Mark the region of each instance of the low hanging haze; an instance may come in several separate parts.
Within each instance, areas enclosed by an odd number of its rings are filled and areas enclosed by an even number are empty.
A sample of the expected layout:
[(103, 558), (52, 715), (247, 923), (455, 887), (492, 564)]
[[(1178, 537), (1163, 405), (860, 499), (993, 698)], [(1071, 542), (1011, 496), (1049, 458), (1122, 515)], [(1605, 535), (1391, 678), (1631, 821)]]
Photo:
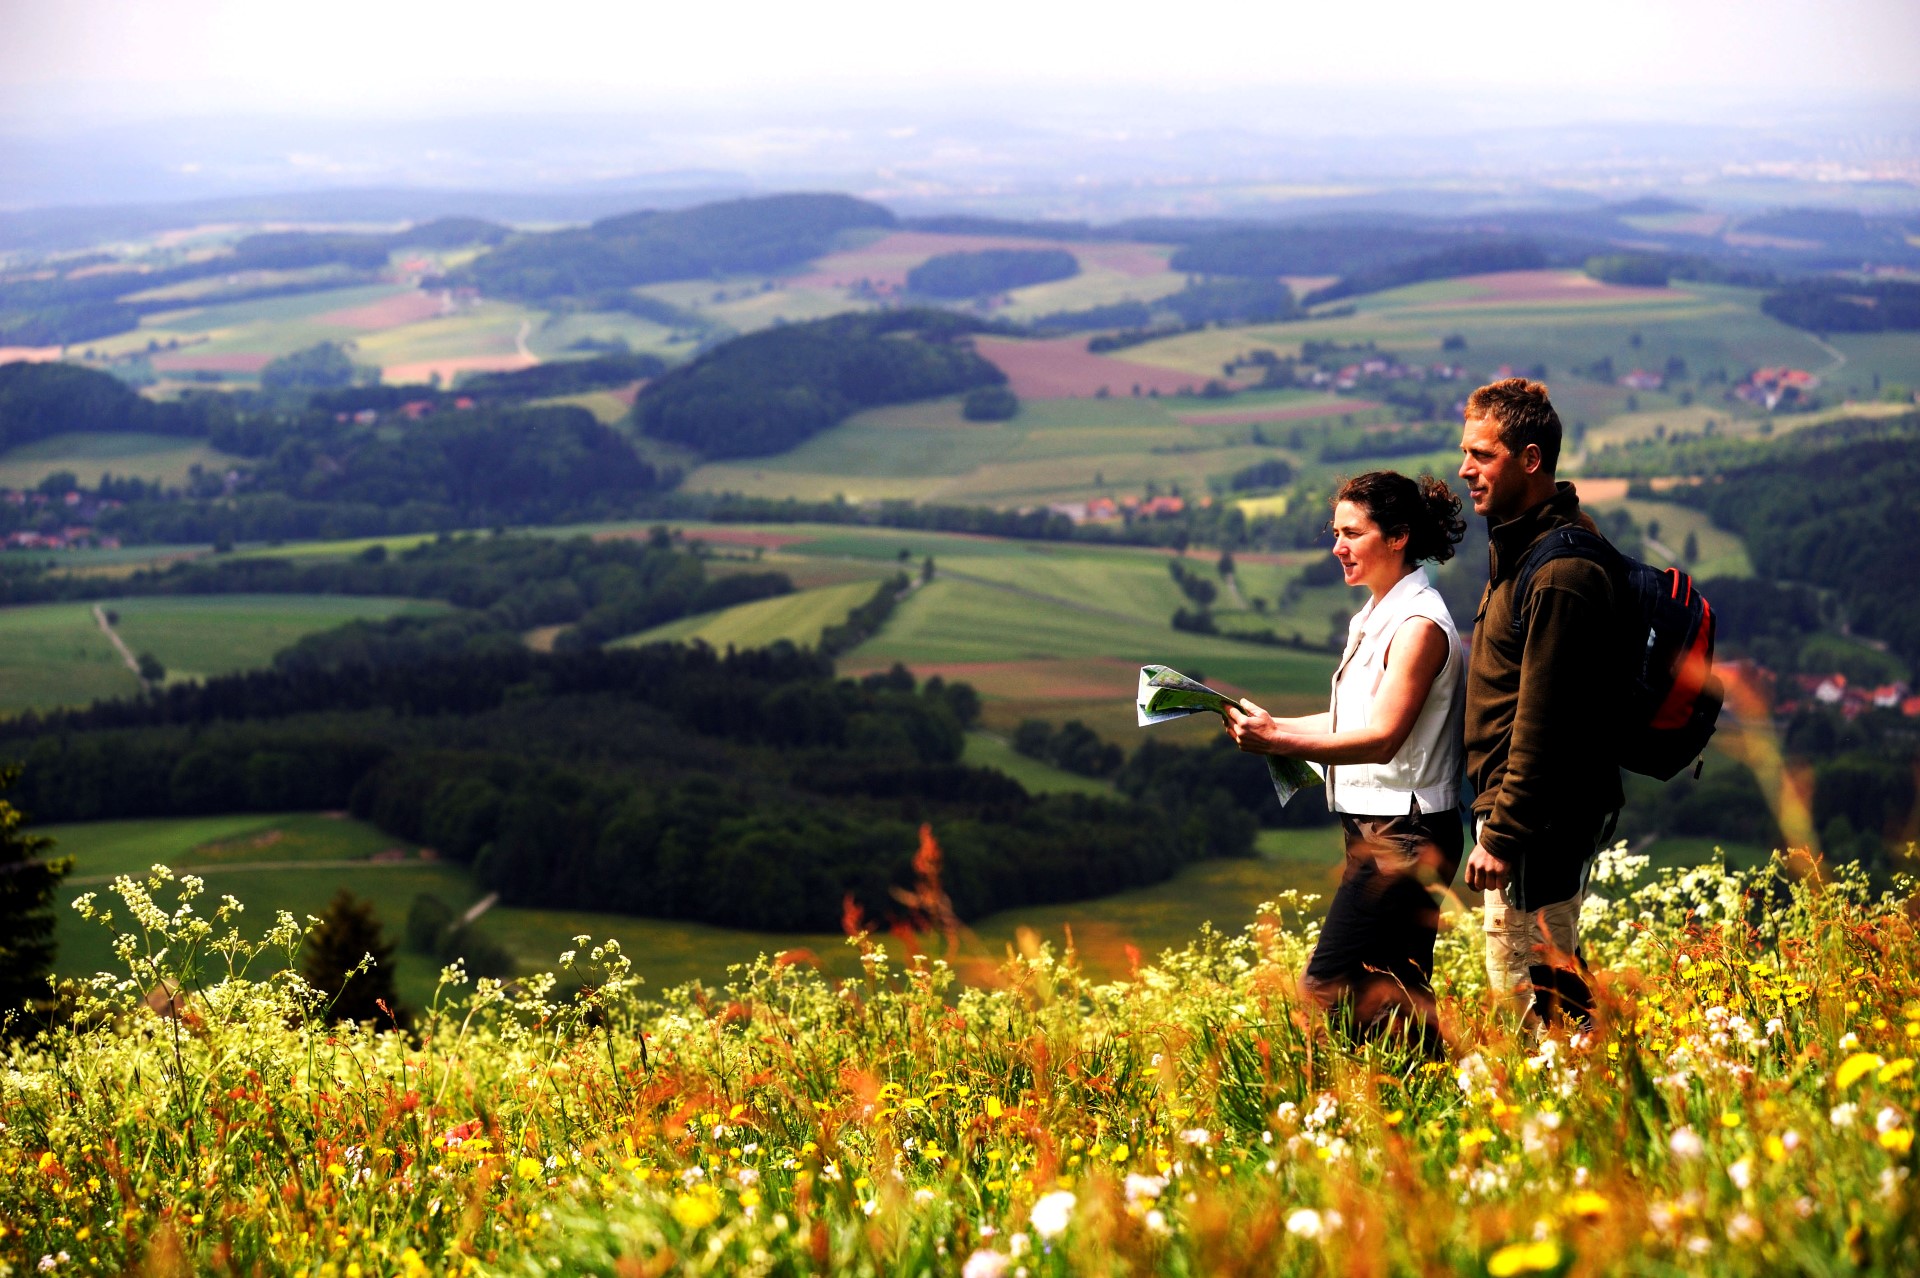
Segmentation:
[[(465, 0), (170, 0), (0, 0), (0, 207), (363, 184), (533, 188), (647, 181), (672, 172), (706, 175), (719, 185), (813, 178), (925, 188), (1032, 187), (1044, 170), (1093, 182), (1131, 160), (1141, 180), (1232, 170), (1299, 181), (1324, 180), (1342, 166), (1309, 139), (1383, 142), (1351, 153), (1348, 171), (1459, 167), (1464, 137), (1585, 130), (1570, 162), (1597, 162), (1622, 144), (1649, 161), (1709, 145), (1688, 130), (1733, 130), (1752, 143), (1771, 129), (1792, 163), (1910, 164), (1920, 108), (1920, 5), (1912, 1), (1642, 0), (1545, 6), (1526, 0), (1380, 0), (1361, 9), (1316, 3), (1059, 3), (1001, 0), (918, 7), (874, 0), (696, 5)], [(1456, 138), (1427, 164), (1409, 139)], [(1260, 165), (1243, 152), (1269, 147)]]

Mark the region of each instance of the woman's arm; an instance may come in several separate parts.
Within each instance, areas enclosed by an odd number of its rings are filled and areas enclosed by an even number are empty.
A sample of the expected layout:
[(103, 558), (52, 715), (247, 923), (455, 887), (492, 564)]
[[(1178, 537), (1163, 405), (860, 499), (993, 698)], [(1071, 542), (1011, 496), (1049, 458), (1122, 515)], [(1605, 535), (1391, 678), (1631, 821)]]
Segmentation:
[(1400, 627), (1390, 642), (1386, 670), (1365, 726), (1331, 733), (1327, 714), (1296, 720), (1277, 720), (1248, 702), (1244, 711), (1226, 707), (1227, 732), (1242, 751), (1300, 758), (1324, 764), (1370, 764), (1391, 761), (1405, 742), (1449, 653), (1449, 643), (1440, 627), (1426, 618), (1414, 618)]

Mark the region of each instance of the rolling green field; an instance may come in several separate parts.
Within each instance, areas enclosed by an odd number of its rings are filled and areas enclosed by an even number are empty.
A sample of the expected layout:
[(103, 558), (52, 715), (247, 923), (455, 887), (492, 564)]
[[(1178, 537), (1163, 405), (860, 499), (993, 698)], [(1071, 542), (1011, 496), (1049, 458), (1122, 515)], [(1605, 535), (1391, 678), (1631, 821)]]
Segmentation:
[(489, 300), (453, 315), (418, 322), (357, 336), (356, 360), (388, 369), (387, 380), (396, 382), (427, 381), (428, 366), (441, 366), (445, 373), (456, 372), (463, 361), (512, 357), (518, 352), (518, 335), (524, 330), (530, 332), (540, 319), (539, 313), (512, 303)]
[[(1912, 384), (1920, 370), (1920, 343), (1894, 335), (1847, 335), (1827, 343), (1760, 313), (1758, 291), (1694, 284), (1659, 290), (1613, 290), (1574, 272), (1525, 272), (1417, 285), (1355, 300), (1352, 315), (1279, 324), (1201, 330), (1126, 349), (1125, 358), (1215, 377), (1224, 363), (1256, 350), (1296, 355), (1305, 340), (1372, 344), (1414, 361), (1462, 361), (1473, 374), (1455, 385), (1460, 396), (1503, 363), (1519, 370), (1543, 366), (1566, 425), (1585, 430), (1585, 451), (1669, 431), (1701, 431), (1709, 421), (1724, 435), (1791, 429), (1845, 412), (1897, 411), (1880, 405), (1874, 382)], [(1367, 466), (1365, 459), (1322, 464), (1313, 432), (1324, 425), (1389, 423), (1394, 411), (1319, 393), (1251, 391), (1222, 402), (1185, 398), (1027, 401), (1011, 422), (971, 423), (961, 418), (956, 399), (888, 407), (861, 413), (782, 456), (696, 466), (683, 483), (687, 489), (776, 497), (918, 500), (1016, 506), (1143, 493), (1149, 483), (1193, 495), (1256, 461), (1283, 457), (1304, 477), (1319, 478)], [(1809, 368), (1826, 381), (1820, 413), (1772, 417), (1722, 400), (1723, 382), (1765, 363)], [(1634, 368), (1664, 370), (1670, 357), (1684, 361), (1688, 376), (1662, 391), (1637, 392), (1575, 372), (1610, 358), (1617, 377)], [(1406, 470), (1454, 468), (1453, 448), (1385, 463)], [(1304, 450), (1286, 447), (1295, 426), (1308, 431)], [(1577, 474), (1583, 451), (1569, 448), (1567, 471)], [(1465, 350), (1442, 353), (1442, 340), (1464, 338)], [(1275, 419), (1256, 428), (1244, 416), (1264, 411)]]
[(627, 638), (614, 646), (624, 646), (665, 640), (702, 641), (717, 649), (763, 647), (783, 639), (805, 647), (816, 644), (824, 627), (844, 621), (848, 613), (875, 593), (871, 580), (826, 586), (744, 604), (719, 612), (682, 619)]
[(326, 341), (352, 343), (356, 361), (393, 369), (396, 381), (425, 381), (432, 370), (450, 376), (461, 369), (517, 354), (519, 333), (535, 329), (544, 315), (513, 304), (489, 300), (457, 313), (374, 329), (339, 322), (333, 313), (367, 307), (413, 294), (411, 286), (383, 284), (326, 290), (289, 296), (188, 307), (146, 315), (137, 330), (88, 344), (104, 358), (147, 351), (151, 343), (179, 342), (181, 359), (278, 356)]
[(604, 342), (624, 341), (633, 351), (654, 353), (670, 360), (683, 357), (691, 351), (691, 344), (676, 340), (674, 329), (624, 312), (567, 312), (545, 314), (528, 338), (528, 347), (542, 359), (577, 357), (579, 353), (571, 344), (585, 340)]
[[(336, 891), (344, 886), (372, 901), (390, 940), (400, 942), (408, 906), (416, 893), (431, 892), (462, 911), (478, 897), (464, 868), (420, 859), (418, 851), (343, 815), (292, 813), (118, 821), (49, 826), (40, 831), (56, 839), (55, 854), (74, 857), (75, 867), (60, 892), (56, 914), (57, 970), (63, 975), (85, 975), (113, 966), (106, 930), (79, 918), (68, 906), (82, 892), (94, 892), (106, 902), (115, 902), (108, 884), (122, 873), (139, 878), (155, 863), (205, 878), (212, 902), (229, 892), (244, 900), (251, 914), (248, 925), (257, 932), (282, 908), (300, 917), (320, 913)], [(396, 974), (403, 1001), (418, 1002), (430, 994), (439, 966), (435, 960), (397, 952)], [(403, 859), (371, 860), (379, 853)]]
[(131, 695), (138, 691), (136, 679), (93, 618), (89, 603), (61, 603), (0, 609), (0, 713), (85, 704), (97, 699)]
[(408, 291), (398, 286), (381, 284), (254, 300), (188, 307), (145, 315), (137, 330), (87, 344), (105, 357), (147, 350), (150, 341), (165, 344), (176, 337), (194, 354), (283, 353), (326, 340), (351, 340), (358, 333), (316, 320), (329, 312), (374, 304)]
[[(1744, 544), (1738, 536), (1714, 526), (1703, 511), (1674, 503), (1658, 501), (1627, 500), (1617, 503), (1599, 503), (1603, 508), (1616, 504), (1625, 508), (1637, 524), (1646, 530), (1656, 523), (1660, 529), (1657, 544), (1649, 542), (1646, 547), (1650, 562), (1678, 565), (1701, 580), (1721, 576), (1748, 577), (1754, 574)], [(1682, 556), (1687, 535), (1691, 532), (1697, 538), (1699, 557), (1694, 563), (1687, 563)]]
[[(267, 665), (273, 655), (302, 636), (356, 619), (438, 611), (444, 605), (408, 600), (343, 596), (232, 596), (148, 597), (101, 601), (101, 606), (118, 614), (117, 630), (133, 653), (151, 652), (167, 668), (170, 678), (201, 677)], [(96, 623), (90, 603), (75, 602), (0, 608), (0, 712), (82, 705), (97, 698), (133, 695), (137, 681)]]
[[(1170, 616), (1186, 602), (1169, 574), (1172, 553), (1152, 548), (1030, 541), (912, 530), (832, 525), (716, 525), (675, 522), (687, 540), (707, 539), (719, 550), (757, 543), (765, 552), (742, 570), (782, 570), (810, 590), (665, 625), (620, 642), (699, 637), (720, 648), (783, 637), (808, 640), (871, 594), (873, 580), (904, 565), (915, 571), (928, 556), (936, 561), (936, 579), (905, 598), (879, 634), (840, 658), (843, 672), (859, 675), (903, 663), (918, 674), (964, 679), (983, 693), (987, 726), (1005, 732), (1028, 716), (1059, 721), (1077, 716), (1128, 748), (1139, 739), (1130, 704), (1139, 665), (1158, 661), (1204, 675), (1277, 711), (1320, 709), (1331, 668), (1331, 653), (1250, 644), (1172, 630)], [(1318, 644), (1358, 606), (1353, 592), (1341, 586), (1307, 588), (1287, 603), (1282, 594), (1317, 552), (1239, 556), (1236, 574), (1242, 605), (1222, 586), (1215, 617), (1225, 629), (1271, 628)], [(643, 531), (644, 524), (600, 524), (551, 531), (615, 536)], [(1187, 741), (1212, 729), (1193, 723), (1164, 725), (1154, 731)], [(1215, 554), (1189, 555), (1188, 570), (1217, 582)], [(1244, 606), (1257, 597), (1269, 605), (1263, 614)]]
[(48, 437), (0, 453), (0, 488), (31, 489), (52, 473), (71, 472), (81, 484), (90, 487), (105, 473), (173, 486), (184, 485), (195, 467), (220, 474), (241, 460), (194, 439), (138, 433), (70, 433)]
[[(401, 944), (406, 913), (415, 894), (429, 893), (462, 911), (483, 895), (463, 866), (421, 859), (419, 851), (343, 814), (287, 813), (104, 822), (44, 827), (56, 841), (55, 853), (76, 859), (56, 910), (59, 973), (76, 977), (112, 966), (106, 931), (77, 917), (68, 905), (84, 891), (111, 902), (110, 881), (120, 873), (139, 877), (156, 862), (204, 877), (211, 902), (229, 891), (247, 903), (256, 931), (278, 910), (317, 915), (342, 886), (370, 899), (396, 951), (396, 975), (402, 999), (418, 1007), (430, 993), (440, 965), (434, 959), (406, 952)], [(1111, 976), (1126, 969), (1120, 946), (1131, 943), (1149, 955), (1185, 941), (1206, 921), (1233, 930), (1250, 921), (1258, 904), (1290, 889), (1329, 891), (1339, 858), (1337, 834), (1324, 830), (1264, 832), (1256, 859), (1197, 863), (1163, 884), (1094, 901), (1008, 911), (981, 919), (963, 940), (973, 955), (998, 956), (1026, 929), (1059, 944), (1070, 928), (1098, 969)], [(618, 938), (654, 991), (693, 979), (718, 985), (730, 965), (789, 950), (809, 949), (831, 968), (847, 975), (859, 970), (839, 935), (754, 932), (683, 922), (574, 911), (495, 908), (484, 914), (483, 930), (509, 948), (525, 971), (543, 969), (582, 932)], [(1031, 760), (1020, 760), (1039, 772), (1065, 776)]]
[(1012, 421), (984, 423), (963, 420), (957, 398), (890, 407), (863, 412), (781, 456), (701, 465), (682, 484), (688, 490), (821, 499), (842, 495), (851, 500), (897, 498), (979, 505), (1012, 506), (1142, 493), (1151, 481), (1164, 493), (1176, 485), (1188, 494), (1205, 494), (1209, 481), (1272, 457), (1284, 457), (1306, 474), (1324, 470), (1312, 454), (1254, 442), (1254, 426), (1218, 417), (1265, 411), (1300, 415), (1261, 428), (1268, 438), (1284, 438), (1294, 426), (1392, 421), (1390, 412), (1315, 392), (1285, 391), (1241, 394), (1226, 404), (1198, 398), (1131, 398), (1027, 401)]
[[(1527, 272), (1421, 284), (1355, 299), (1353, 315), (1274, 325), (1204, 330), (1129, 349), (1128, 358), (1210, 375), (1234, 355), (1264, 347), (1282, 354), (1297, 353), (1303, 340), (1377, 344), (1382, 348), (1430, 362), (1442, 358), (1441, 339), (1454, 333), (1466, 339), (1466, 349), (1445, 354), (1485, 375), (1499, 362), (1520, 370), (1544, 363), (1562, 420), (1597, 428), (1630, 410), (1630, 396), (1646, 411), (1680, 408), (1677, 396), (1663, 392), (1640, 392), (1575, 376), (1571, 370), (1610, 356), (1619, 375), (1635, 367), (1660, 370), (1671, 355), (1684, 359), (1693, 378), (1722, 369), (1735, 380), (1754, 365), (1789, 365), (1830, 377), (1844, 367), (1841, 388), (1881, 367), (1892, 380), (1896, 367), (1912, 368), (1917, 343), (1843, 340), (1830, 345), (1759, 312), (1760, 291), (1679, 282), (1666, 290), (1609, 290), (1574, 272)], [(1720, 388), (1713, 385), (1699, 398), (1717, 401)]]
[(1144, 276), (1127, 274), (1083, 260), (1080, 273), (1067, 279), (1025, 287), (1009, 293), (1005, 304), (994, 309), (995, 317), (1023, 321), (1058, 312), (1080, 310), (1132, 300), (1151, 301), (1179, 291), (1188, 280), (1184, 273), (1168, 270)]
[(324, 595), (228, 595), (197, 597), (140, 597), (108, 602), (120, 617), (118, 629), (132, 650), (153, 653), (175, 678), (203, 677), (266, 665), (275, 653), (305, 635), (360, 619), (377, 620), (396, 615), (425, 615), (445, 610), (444, 604), (404, 599)]

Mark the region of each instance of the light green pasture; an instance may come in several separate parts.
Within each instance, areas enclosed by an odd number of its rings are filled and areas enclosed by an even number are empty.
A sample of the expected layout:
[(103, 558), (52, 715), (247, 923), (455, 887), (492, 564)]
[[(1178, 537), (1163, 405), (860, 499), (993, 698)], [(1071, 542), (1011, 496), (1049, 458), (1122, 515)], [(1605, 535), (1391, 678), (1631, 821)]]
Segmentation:
[(137, 694), (139, 682), (98, 626), (88, 603), (26, 605), (0, 609), (0, 713), (12, 714), (23, 710), (87, 704), (97, 699)]
[(223, 595), (215, 596), (145, 596), (105, 602), (119, 614), (118, 631), (134, 653), (150, 652), (167, 668), (170, 678), (198, 678), (265, 666), (277, 652), (304, 636), (360, 619), (377, 620), (396, 615), (425, 615), (446, 610), (444, 604), (406, 599), (327, 595)]
[(385, 368), (428, 361), (483, 356), (505, 356), (517, 353), (517, 338), (524, 324), (538, 325), (539, 313), (511, 303), (489, 300), (455, 314), (361, 335), (356, 340), (356, 360)]
[(194, 466), (217, 474), (242, 461), (194, 439), (141, 433), (70, 433), (47, 437), (0, 453), (0, 488), (32, 489), (48, 476), (63, 471), (72, 473), (82, 484), (90, 487), (105, 473), (173, 486), (185, 485)]
[[(267, 665), (274, 654), (303, 636), (357, 619), (440, 611), (445, 605), (412, 600), (345, 596), (229, 595), (225, 596), (149, 596), (100, 601), (100, 607), (118, 617), (117, 630), (132, 653), (151, 653), (167, 668), (170, 678), (200, 677)], [(92, 602), (29, 605), (0, 609), (0, 713), (83, 705), (97, 699), (132, 695), (138, 691), (137, 680), (95, 621)]]
[(1069, 772), (1017, 752), (1006, 737), (985, 730), (967, 733), (963, 762), (969, 766), (995, 769), (1013, 778), (1031, 794), (1075, 793), (1111, 797), (1115, 795), (1114, 787), (1106, 781)]
[(1075, 311), (1129, 301), (1150, 302), (1179, 291), (1185, 286), (1187, 276), (1170, 270), (1143, 276), (1133, 276), (1083, 261), (1081, 273), (1067, 279), (1017, 289), (1008, 294), (1007, 304), (995, 310), (995, 315), (1021, 322), (1057, 312)]
[(1079, 663), (1104, 658), (1116, 702), (1128, 709), (1137, 665), (1157, 661), (1259, 693), (1322, 696), (1331, 657), (1263, 647), (1171, 630), (1165, 616), (1095, 608), (1052, 597), (944, 577), (906, 598), (880, 634), (856, 649), (849, 659), (865, 666), (903, 662), (911, 668), (927, 664), (1053, 661)]
[[(1283, 457), (1305, 472), (1317, 468), (1313, 451), (1297, 452), (1255, 439), (1285, 440), (1296, 426), (1308, 430), (1350, 419), (1363, 425), (1392, 419), (1389, 410), (1365, 409), (1331, 396), (1296, 391), (1242, 395), (1227, 403), (1189, 398), (1131, 398), (1029, 401), (1011, 422), (967, 422), (955, 398), (877, 409), (857, 415), (780, 456), (704, 465), (693, 470), (681, 485), (688, 490), (825, 500), (839, 495), (853, 501), (892, 498), (1001, 506), (1018, 506), (1144, 493), (1148, 484), (1196, 495), (1207, 493), (1209, 481), (1270, 458)], [(1299, 410), (1324, 409), (1322, 417), (1259, 425), (1220, 419), (1265, 409)]]
[(579, 358), (580, 352), (568, 349), (570, 344), (585, 339), (607, 342), (624, 340), (632, 350), (650, 352), (670, 359), (686, 355), (691, 349), (688, 344), (672, 342), (673, 329), (624, 312), (567, 312), (549, 314), (539, 321), (528, 339), (529, 348), (542, 359)]
[(701, 641), (716, 649), (763, 647), (783, 639), (805, 647), (817, 644), (823, 627), (843, 622), (850, 611), (873, 596), (876, 587), (873, 579), (823, 587), (743, 604), (722, 611), (683, 619), (625, 638), (612, 646), (628, 646), (657, 641)]

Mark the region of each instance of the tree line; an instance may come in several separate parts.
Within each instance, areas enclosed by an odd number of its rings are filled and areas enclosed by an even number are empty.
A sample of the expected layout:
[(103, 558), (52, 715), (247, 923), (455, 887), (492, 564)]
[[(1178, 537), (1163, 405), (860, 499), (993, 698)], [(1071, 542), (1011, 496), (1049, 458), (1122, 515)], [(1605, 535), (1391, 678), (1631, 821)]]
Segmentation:
[(1065, 249), (990, 249), (934, 255), (907, 272), (907, 288), (912, 294), (943, 299), (967, 299), (1072, 277), (1080, 273), (1079, 260)]
[(979, 707), (971, 688), (896, 671), (859, 681), (834, 678), (826, 657), (785, 644), (738, 654), (677, 645), (557, 654), (499, 651), (408, 665), (276, 668), (0, 726), (0, 750), (25, 762), (19, 802), (44, 821), (345, 806), (395, 836), (419, 841), (472, 866), (480, 883), (514, 904), (603, 909), (759, 928), (832, 930), (849, 898), (872, 920), (898, 911), (894, 890), (912, 886), (916, 826), (933, 822), (947, 855), (945, 884), (963, 918), (1010, 906), (1097, 895), (1162, 879), (1196, 856), (1247, 853), (1252, 824), (1200, 822), (1125, 800), (1032, 796), (1006, 776), (959, 763), (965, 728)]
[(870, 313), (848, 313), (816, 321), (779, 326), (735, 339), (671, 371), (646, 387), (635, 403), (634, 420), (645, 434), (722, 458), (768, 455), (786, 451), (861, 409), (934, 397), (1005, 382), (1005, 374), (975, 352), (967, 337), (994, 326), (942, 311), (904, 309)]
[(889, 228), (896, 224), (893, 213), (880, 205), (839, 194), (785, 194), (712, 203), (676, 210), (644, 210), (600, 220), (586, 227), (520, 235), (450, 273), (444, 282), (475, 286), (490, 295), (533, 301), (595, 296), (656, 282), (778, 270), (797, 266), (827, 251), (843, 231), (865, 228)]

